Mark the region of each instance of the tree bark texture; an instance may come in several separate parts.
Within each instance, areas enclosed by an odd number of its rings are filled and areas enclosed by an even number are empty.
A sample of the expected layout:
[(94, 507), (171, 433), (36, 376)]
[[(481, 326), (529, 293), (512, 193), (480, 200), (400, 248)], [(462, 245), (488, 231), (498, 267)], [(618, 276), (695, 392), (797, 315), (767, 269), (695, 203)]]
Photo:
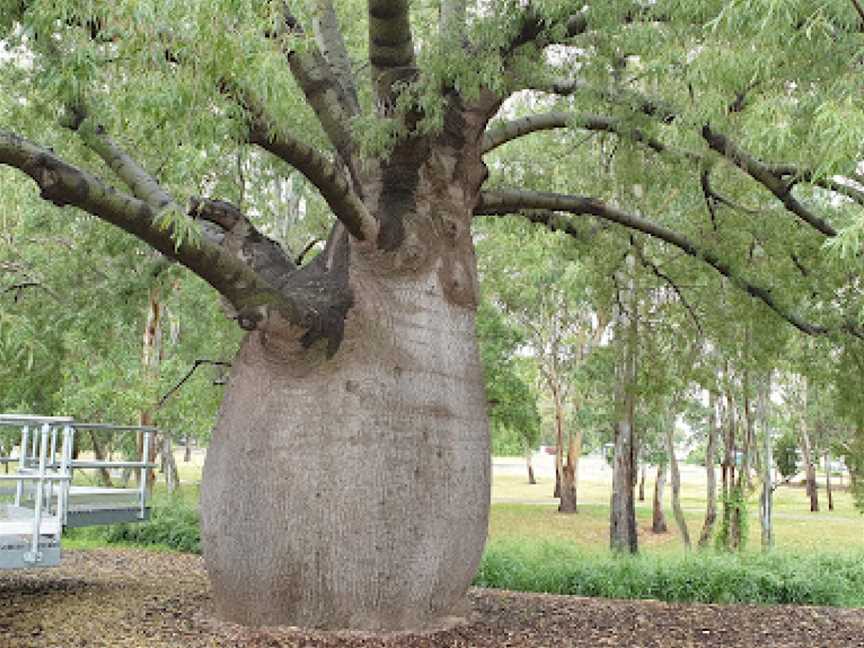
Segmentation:
[(833, 511), (834, 509), (833, 497), (831, 481), (831, 469), (830, 454), (826, 451), (824, 454), (825, 476), (826, 480), (826, 494), (828, 501), (828, 507), (829, 511)]
[(657, 467), (656, 478), (653, 498), (652, 521), (652, 531), (657, 534), (666, 533), (668, 530), (665, 516), (663, 508), (663, 500), (666, 477), (666, 462), (661, 462)]
[[(434, 158), (418, 177), (402, 178), (403, 169), (391, 169), (398, 191), (366, 186), (367, 194), (377, 191), (382, 231), (378, 241), (357, 241), (338, 226), (320, 255), (297, 271), (298, 279), (345, 295), (321, 329), (311, 331), (273, 317), (247, 335), (235, 360), (205, 464), (201, 498), (203, 550), (216, 608), (222, 618), (248, 625), (289, 624), (310, 627), (381, 630), (429, 627), (442, 617), (459, 613), (463, 598), (479, 564), (488, 528), (490, 456), (486, 397), (475, 332), (476, 268), (468, 224), (472, 213), (458, 191), (466, 170), (443, 164), (456, 177), (436, 175), (442, 161)], [(413, 217), (398, 219), (384, 208), (410, 210)]]

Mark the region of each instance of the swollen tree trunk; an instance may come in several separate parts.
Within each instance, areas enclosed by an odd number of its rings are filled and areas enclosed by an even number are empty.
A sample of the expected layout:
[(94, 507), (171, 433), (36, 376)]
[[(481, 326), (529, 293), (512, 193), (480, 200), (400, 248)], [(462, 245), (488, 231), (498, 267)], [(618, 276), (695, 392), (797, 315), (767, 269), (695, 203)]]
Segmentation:
[(830, 454), (826, 451), (824, 454), (824, 459), (826, 483), (826, 493), (828, 501), (829, 512), (834, 510), (833, 496), (831, 482), (831, 471)]
[[(291, 275), (297, 294), (315, 304), (323, 286), (328, 289), (327, 309), (317, 308), (309, 316), (323, 318), (313, 327), (299, 327), (272, 314), (247, 335), (234, 362), (204, 468), (201, 499), (202, 541), (215, 607), (221, 617), (248, 625), (289, 624), (302, 626), (375, 630), (421, 628), (459, 612), (481, 558), (488, 527), (490, 455), (486, 397), (475, 331), (476, 267), (469, 227), (472, 202), (462, 191), (484, 173), (482, 166), (462, 165), (446, 147), (436, 151), (420, 172), (411, 173), (417, 149), (413, 143), (396, 149), (382, 171), (383, 181), (364, 187), (367, 196), (374, 193), (380, 231), (376, 240), (359, 240), (337, 225), (322, 253)], [(464, 137), (464, 124), (447, 132), (447, 137)]]
[(718, 408), (721, 402), (717, 399), (715, 391), (711, 391), (709, 397), (710, 418), (708, 428), (708, 437), (705, 456), (706, 485), (706, 513), (698, 543), (699, 548), (706, 548), (710, 543), (717, 517), (717, 505), (716, 456), (717, 444), (719, 433), (718, 426), (723, 417), (718, 415)]
[(657, 534), (666, 533), (668, 529), (665, 516), (663, 509), (663, 495), (666, 477), (666, 462), (658, 463), (653, 498), (652, 521), (652, 531)]

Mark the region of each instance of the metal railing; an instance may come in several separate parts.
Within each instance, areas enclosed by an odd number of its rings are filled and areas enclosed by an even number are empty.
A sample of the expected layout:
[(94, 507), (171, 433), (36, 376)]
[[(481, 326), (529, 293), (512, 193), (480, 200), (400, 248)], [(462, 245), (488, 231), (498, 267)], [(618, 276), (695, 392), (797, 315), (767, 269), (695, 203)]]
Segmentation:
[[(137, 518), (144, 521), (147, 517), (148, 483), (148, 471), (158, 465), (148, 461), (156, 429), (151, 427), (87, 423), (77, 423), (71, 418), (0, 414), (0, 427), (18, 427), (21, 435), (18, 457), (3, 458), (5, 463), (18, 462), (17, 473), (0, 475), (0, 482), (15, 482), (14, 509), (18, 516), (29, 510), (30, 493), (25, 493), (25, 483), (35, 484), (32, 495), (32, 522), (28, 549), (21, 558), (25, 564), (33, 565), (41, 563), (43, 556), (40, 548), (45, 528), (43, 516), (46, 512), (56, 517), (56, 528), (51, 533), (54, 545), (59, 548), (62, 530), (68, 523), (70, 508), (70, 494), (75, 470), (98, 469), (119, 469), (138, 470), (137, 503)], [(73, 458), (76, 431), (132, 432), (141, 433), (141, 460), (106, 461)], [(79, 524), (105, 523), (91, 518)], [(104, 489), (108, 493), (118, 489)], [(59, 560), (59, 550), (54, 561)]]
[[(18, 472), (13, 475), (0, 475), (0, 481), (16, 481), (15, 507), (21, 507), (25, 482), (35, 482), (32, 528), (30, 535), (30, 549), (22, 556), (25, 563), (36, 564), (42, 560), (40, 545), (42, 535), (43, 509), (53, 496), (53, 484), (58, 482), (56, 511), (57, 523), (54, 533), (54, 543), (59, 545), (66, 502), (64, 495), (68, 490), (68, 485), (71, 481), (71, 473), (65, 459), (72, 436), (70, 424), (73, 419), (52, 417), (32, 417), (17, 415), (2, 415), (0, 419), (0, 426), (20, 426), (22, 431)], [(56, 453), (57, 430), (63, 428), (63, 459), (58, 467), (53, 466), (53, 458)], [(42, 432), (31, 434), (31, 430), (34, 426)], [(49, 443), (52, 460), (49, 464)]]

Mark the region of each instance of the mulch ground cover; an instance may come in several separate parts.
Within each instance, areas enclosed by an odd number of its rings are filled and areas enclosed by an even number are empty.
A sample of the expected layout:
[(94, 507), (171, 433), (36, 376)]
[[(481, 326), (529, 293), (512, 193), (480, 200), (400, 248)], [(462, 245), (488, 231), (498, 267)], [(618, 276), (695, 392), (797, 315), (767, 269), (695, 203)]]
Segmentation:
[(211, 614), (208, 584), (200, 557), (124, 549), (65, 552), (62, 567), (40, 570), (0, 572), (0, 644), (3, 648), (82, 647), (255, 647), (402, 647), (406, 648), (471, 647), (702, 647), (864, 647), (864, 611), (832, 608), (776, 606), (670, 604), (654, 601), (622, 601), (474, 589), (468, 594), (473, 612), (463, 623), (438, 632), (380, 635), (352, 633), (311, 632), (289, 627), (252, 629), (217, 621)]

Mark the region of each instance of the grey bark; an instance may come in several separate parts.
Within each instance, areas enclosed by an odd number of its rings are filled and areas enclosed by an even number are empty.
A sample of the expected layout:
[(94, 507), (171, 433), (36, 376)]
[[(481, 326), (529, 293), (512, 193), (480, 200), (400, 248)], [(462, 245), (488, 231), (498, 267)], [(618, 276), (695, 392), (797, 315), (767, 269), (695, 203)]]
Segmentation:
[(765, 381), (764, 386), (760, 387), (757, 397), (757, 418), (761, 429), (763, 446), (762, 467), (762, 490), (760, 501), (761, 546), (763, 551), (768, 551), (774, 546), (773, 525), (773, 497), (774, 485), (772, 481), (773, 447), (767, 416), (767, 405), (770, 392), (770, 375)]
[(525, 454), (526, 465), (528, 477), (528, 483), (531, 485), (536, 485), (536, 481), (533, 467), (532, 462), (532, 449), (528, 448)]
[(179, 474), (174, 456), (172, 439), (170, 434), (164, 434), (162, 439), (161, 460), (162, 471), (164, 475), (167, 489), (169, 493), (173, 494), (179, 485)]
[(657, 467), (656, 478), (653, 497), (652, 520), (652, 531), (657, 534), (666, 533), (668, 530), (665, 515), (663, 508), (663, 500), (666, 477), (666, 462), (660, 462)]
[(829, 511), (833, 511), (834, 509), (833, 495), (831, 481), (831, 470), (830, 453), (826, 451), (824, 454), (824, 460), (826, 480), (826, 493), (828, 501), (828, 505)]
[(709, 398), (710, 415), (708, 429), (708, 439), (705, 457), (706, 481), (706, 513), (699, 539), (698, 545), (701, 549), (709, 546), (717, 519), (717, 503), (716, 454), (719, 431), (718, 427), (722, 417), (717, 410), (721, 407), (721, 401), (717, 397), (715, 392), (711, 390)]
[(640, 465), (639, 472), (638, 497), (638, 501), (643, 502), (645, 501), (645, 483), (647, 466), (643, 461)]
[(803, 460), (805, 465), (806, 485), (806, 491), (809, 498), (811, 512), (819, 512), (818, 492), (813, 453), (808, 427), (809, 423), (806, 408), (808, 400), (806, 395), (807, 389), (805, 385), (805, 395), (804, 399), (805, 407), (805, 412), (801, 419), (801, 422), (799, 435)]
[(613, 482), (610, 509), (610, 547), (613, 551), (634, 553), (638, 552), (638, 538), (635, 517), (635, 453), (634, 430), (635, 386), (637, 359), (637, 341), (638, 329), (636, 309), (638, 301), (633, 273), (634, 257), (628, 254), (627, 263), (630, 272), (627, 280), (629, 313), (621, 310), (618, 315), (618, 334), (622, 341), (616, 383), (616, 418), (614, 432)]
[(672, 502), (673, 516), (684, 546), (688, 551), (691, 547), (691, 541), (686, 521), (680, 501), (680, 492), (681, 484), (679, 467), (675, 453), (674, 442), (674, 417), (666, 422), (665, 429), (666, 449), (669, 457), (672, 497)]

